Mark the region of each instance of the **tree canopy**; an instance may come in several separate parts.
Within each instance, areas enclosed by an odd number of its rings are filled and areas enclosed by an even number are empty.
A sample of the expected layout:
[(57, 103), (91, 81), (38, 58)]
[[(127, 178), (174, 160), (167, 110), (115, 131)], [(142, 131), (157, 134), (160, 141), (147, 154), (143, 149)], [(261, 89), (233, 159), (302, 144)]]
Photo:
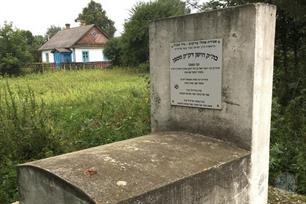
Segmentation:
[[(122, 36), (118, 39), (114, 39), (107, 43), (106, 48), (107, 52), (105, 52), (106, 56), (111, 59), (116, 58), (116, 63), (123, 65), (129, 65), (133, 66), (148, 62), (149, 56), (149, 24), (153, 21), (157, 19), (172, 16), (182, 15), (188, 13), (189, 13), (185, 3), (179, 0), (157, 0), (157, 1), (145, 3), (141, 2), (135, 5), (130, 11), (131, 15), (130, 17), (124, 25), (124, 32)], [(117, 49), (111, 52), (110, 51), (111, 47)], [(116, 53), (121, 56), (115, 56), (113, 53)], [(112, 53), (110, 56), (109, 53)]]
[(120, 65), (121, 63), (121, 57), (120, 57), (122, 54), (121, 39), (117, 37), (118, 38), (114, 37), (116, 38), (113, 38), (109, 41), (108, 41), (107, 45), (104, 49), (104, 53), (106, 57), (107, 56), (108, 59), (111, 60), (113, 65)]
[(106, 12), (107, 11), (103, 10), (102, 5), (92, 0), (91, 0), (87, 6), (88, 7), (83, 8), (82, 13), (81, 12), (75, 20), (76, 21), (82, 21), (86, 24), (88, 25), (90, 24), (94, 24), (104, 31), (105, 32), (111, 37), (113, 37), (116, 30), (116, 29), (114, 26), (114, 22), (110, 19), (107, 17)]
[(13, 74), (18, 73), (19, 69), (24, 65), (33, 61), (33, 56), (29, 44), (33, 42), (34, 38), (30, 31), (25, 31), (14, 29), (12, 23), (5, 23), (3, 27), (0, 27), (0, 74)]
[(58, 26), (52, 25), (47, 29), (46, 35), (45, 33), (45, 37), (47, 40), (51, 38), (58, 32), (62, 30), (62, 28)]

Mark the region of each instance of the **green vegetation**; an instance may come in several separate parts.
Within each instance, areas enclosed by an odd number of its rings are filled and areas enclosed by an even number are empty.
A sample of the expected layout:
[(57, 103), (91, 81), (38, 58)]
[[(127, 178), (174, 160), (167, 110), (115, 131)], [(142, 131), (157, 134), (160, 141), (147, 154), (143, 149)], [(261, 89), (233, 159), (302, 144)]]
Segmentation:
[(41, 57), (41, 55), (37, 49), (42, 45), (45, 40), (43, 36), (33, 36), (31, 32), (14, 28), (12, 23), (5, 23), (2, 27), (0, 24), (0, 75), (8, 74), (11, 75), (15, 75), (20, 73), (20, 69), (26, 65), (26, 64), (39, 61)]
[(51, 26), (47, 28), (47, 31), (44, 37), (46, 40), (51, 38), (58, 32), (62, 30), (62, 28), (58, 26), (52, 25)]
[(177, 0), (158, 0), (150, 2), (141, 2), (135, 5), (130, 11), (131, 15), (127, 22), (124, 25), (124, 32), (121, 37), (111, 39), (106, 45), (104, 53), (109, 59), (114, 60), (115, 65), (128, 66), (137, 66), (144, 63), (148, 63), (149, 57), (149, 24), (157, 19), (173, 16), (183, 15), (189, 13), (189, 9), (187, 9), (186, 5), (183, 1)]
[(0, 203), (8, 203), (17, 199), (15, 164), (51, 156), (58, 154), (117, 141), (149, 133), (149, 105), (148, 82), (146, 74), (141, 74), (131, 70), (114, 69), (110, 70), (65, 71), (27, 76), (15, 78), (0, 78), (0, 85), (0, 199)]
[(22, 66), (27, 62), (29, 62), (33, 61), (33, 58), (30, 52), (29, 45), (28, 47), (27, 41), (27, 37), (23, 31), (19, 30), (14, 30), (12, 24), (6, 24), (2, 27), (0, 27), (0, 73), (6, 73), (10, 74), (18, 72), (18, 69)]
[(93, 24), (94, 24), (108, 34), (108, 36), (113, 37), (114, 33), (115, 33), (116, 29), (112, 20), (107, 17), (106, 12), (107, 11), (103, 10), (102, 5), (92, 0), (88, 3), (87, 7), (83, 8), (82, 13), (81, 12), (75, 20), (76, 22), (78, 21), (83, 22), (88, 25)]

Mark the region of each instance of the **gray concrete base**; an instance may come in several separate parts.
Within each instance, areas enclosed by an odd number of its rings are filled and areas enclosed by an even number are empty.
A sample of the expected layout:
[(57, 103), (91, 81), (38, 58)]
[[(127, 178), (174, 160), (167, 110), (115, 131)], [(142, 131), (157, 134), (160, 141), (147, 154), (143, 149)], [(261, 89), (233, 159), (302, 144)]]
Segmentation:
[(219, 140), (196, 134), (181, 132), (165, 132), (151, 134), (146, 136), (88, 149), (59, 156), (24, 164), (18, 166), (18, 180), (20, 195), (20, 203), (27, 204), (81, 204), (86, 203), (113, 204), (117, 203), (126, 204), (187, 204), (248, 203), (248, 197), (250, 154), (249, 152)]

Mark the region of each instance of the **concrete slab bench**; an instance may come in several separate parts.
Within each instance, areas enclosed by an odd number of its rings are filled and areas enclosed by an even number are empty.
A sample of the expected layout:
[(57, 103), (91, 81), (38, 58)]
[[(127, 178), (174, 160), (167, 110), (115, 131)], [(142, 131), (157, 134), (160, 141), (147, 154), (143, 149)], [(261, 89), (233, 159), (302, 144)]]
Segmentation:
[[(246, 187), (248, 183), (248, 165), (250, 158), (250, 152), (219, 140), (197, 134), (181, 132), (163, 132), (93, 148), (28, 163), (18, 166), (19, 186), (23, 203), (44, 203), (48, 204), (77, 203), (91, 203), (104, 204), (127, 203), (204, 203), (208, 201), (212, 203), (232, 203), (239, 197), (247, 197)], [(229, 193), (228, 188), (233, 195), (226, 195)]]

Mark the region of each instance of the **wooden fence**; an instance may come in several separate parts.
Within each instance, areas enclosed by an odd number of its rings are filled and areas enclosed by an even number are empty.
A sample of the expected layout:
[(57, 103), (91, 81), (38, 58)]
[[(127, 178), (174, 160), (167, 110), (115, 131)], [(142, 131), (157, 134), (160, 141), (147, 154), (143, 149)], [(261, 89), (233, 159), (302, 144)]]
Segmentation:
[(62, 63), (60, 64), (62, 65), (58, 66), (54, 63), (36, 63), (28, 64), (23, 68), (22, 69), (23, 72), (28, 72), (33, 73), (31, 72), (38, 73), (42, 73), (48, 71), (67, 70), (73, 70), (92, 69), (101, 69), (109, 67), (111, 64), (111, 62), (106, 61), (104, 62), (90, 62), (84, 63), (80, 62), (68, 63)]

